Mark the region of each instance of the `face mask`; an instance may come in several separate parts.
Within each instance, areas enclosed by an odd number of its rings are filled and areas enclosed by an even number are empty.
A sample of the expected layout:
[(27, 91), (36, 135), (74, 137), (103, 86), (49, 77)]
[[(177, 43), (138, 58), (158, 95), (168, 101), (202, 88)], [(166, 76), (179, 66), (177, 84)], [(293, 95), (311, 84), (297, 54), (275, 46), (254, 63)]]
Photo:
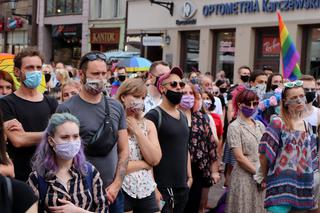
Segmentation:
[(74, 158), (78, 153), (80, 151), (81, 145), (81, 141), (79, 140), (75, 140), (77, 141), (66, 141), (62, 143), (56, 143), (55, 146), (54, 150), (57, 156), (62, 159), (66, 160), (70, 160)]
[(190, 82), (193, 84), (198, 84), (198, 79), (195, 77), (194, 77), (190, 79)]
[(219, 88), (221, 94), (226, 93), (227, 92), (227, 88)]
[(203, 103), (205, 108), (208, 109), (211, 107), (212, 103), (212, 101), (210, 100), (204, 100)]
[(100, 94), (106, 87), (106, 81), (105, 79), (101, 80), (97, 79), (86, 79), (86, 82), (84, 86), (86, 91), (91, 94), (94, 95)]
[(260, 99), (262, 99), (264, 95), (266, 92), (266, 84), (262, 83), (264, 84), (258, 84), (254, 87), (252, 88), (257, 94)]
[(271, 86), (271, 90), (273, 90), (273, 91), (277, 89), (278, 87), (278, 85), (274, 84), (272, 85)]
[(51, 74), (50, 73), (46, 73), (45, 75), (45, 79), (46, 83), (50, 81), (51, 77)]
[(143, 112), (144, 108), (144, 104), (143, 100), (135, 100), (131, 101), (127, 107), (125, 108), (129, 111), (135, 114), (140, 114), (138, 113)]
[(37, 70), (36, 71), (26, 72), (26, 78), (23, 82), (26, 87), (33, 89), (39, 86), (42, 78), (42, 72)]
[(306, 100), (308, 104), (313, 102), (316, 98), (317, 94), (316, 96), (316, 92), (311, 92), (309, 91), (305, 93), (306, 99)]
[(249, 108), (245, 106), (242, 106), (241, 110), (242, 114), (246, 117), (250, 117), (256, 112), (256, 108), (252, 109), (253, 108)]
[(125, 75), (119, 75), (118, 78), (120, 82), (121, 82), (125, 81), (126, 77)]
[(180, 106), (185, 109), (191, 109), (194, 105), (195, 99), (194, 101), (194, 96), (192, 95), (183, 95), (180, 103)]
[(183, 94), (181, 92), (177, 92), (169, 90), (168, 89), (166, 93), (165, 94), (165, 95), (169, 102), (173, 104), (174, 105), (178, 105), (181, 101)]
[(244, 83), (248, 82), (250, 77), (251, 76), (244, 75), (246, 76), (241, 75), (240, 78)]
[(306, 97), (301, 97), (303, 98), (298, 98), (286, 101), (285, 104), (288, 105), (301, 104), (305, 104), (306, 102)]

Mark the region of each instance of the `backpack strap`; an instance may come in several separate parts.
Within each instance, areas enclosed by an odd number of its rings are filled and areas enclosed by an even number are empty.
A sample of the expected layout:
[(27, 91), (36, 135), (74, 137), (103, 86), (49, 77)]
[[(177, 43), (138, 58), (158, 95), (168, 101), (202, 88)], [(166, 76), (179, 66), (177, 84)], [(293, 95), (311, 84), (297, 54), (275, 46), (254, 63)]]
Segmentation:
[(162, 123), (162, 114), (161, 110), (159, 106), (158, 106), (153, 109), (157, 112), (158, 116), (157, 128), (158, 132), (160, 128)]
[(12, 183), (11, 179), (5, 176), (3, 176), (6, 184), (7, 192), (8, 208), (9, 211), (7, 212), (11, 212), (12, 210), (13, 202), (13, 198)]
[(51, 114), (54, 114), (56, 110), (56, 108), (55, 108), (53, 103), (47, 95), (43, 95), (45, 100), (46, 100), (47, 103), (50, 109)]
[(45, 208), (45, 197), (47, 193), (48, 188), (48, 184), (44, 178), (45, 177), (40, 176), (39, 174), (38, 176), (38, 183), (39, 199), (39, 212), (44, 212)]
[(93, 198), (93, 173), (92, 166), (91, 164), (87, 162), (86, 165), (87, 163), (87, 176), (86, 174), (85, 179), (88, 189), (89, 189), (92, 196)]

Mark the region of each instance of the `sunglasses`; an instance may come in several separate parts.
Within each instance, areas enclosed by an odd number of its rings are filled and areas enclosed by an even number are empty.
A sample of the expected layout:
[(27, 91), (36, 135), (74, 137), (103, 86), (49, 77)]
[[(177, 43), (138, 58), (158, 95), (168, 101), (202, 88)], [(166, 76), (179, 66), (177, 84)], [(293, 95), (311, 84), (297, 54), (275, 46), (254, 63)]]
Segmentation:
[(259, 105), (259, 101), (248, 101), (244, 102), (244, 106), (245, 105), (248, 107), (252, 107), (250, 106), (257, 107)]
[(102, 53), (89, 53), (85, 55), (81, 58), (79, 66), (80, 70), (81, 69), (83, 64), (87, 61), (93, 61), (99, 59), (100, 59), (106, 62), (107, 60), (106, 56)]
[(219, 91), (213, 91), (212, 94), (214, 95), (218, 95), (219, 93)]
[(299, 80), (295, 80), (297, 81), (288, 82), (283, 85), (287, 88), (300, 87), (303, 85), (303, 81)]
[(169, 84), (172, 88), (176, 88), (178, 85), (179, 83), (180, 88), (184, 89), (183, 88), (185, 87), (186, 83), (181, 81), (180, 82), (174, 81), (170, 82), (167, 83), (163, 84), (162, 85), (164, 86)]

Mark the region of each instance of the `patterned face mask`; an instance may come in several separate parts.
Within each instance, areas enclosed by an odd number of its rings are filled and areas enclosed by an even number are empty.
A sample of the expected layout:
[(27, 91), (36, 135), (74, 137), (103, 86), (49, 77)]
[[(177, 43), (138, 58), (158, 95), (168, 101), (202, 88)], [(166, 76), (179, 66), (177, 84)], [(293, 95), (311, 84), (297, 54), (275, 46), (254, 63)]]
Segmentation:
[(288, 105), (301, 104), (305, 104), (306, 102), (306, 97), (305, 96), (303, 97), (299, 97), (294, 99), (288, 100), (287, 100), (285, 104)]
[(140, 99), (137, 100), (136, 98), (136, 100), (132, 100), (126, 107), (127, 110), (135, 114), (139, 114), (139, 113), (143, 112), (144, 108), (144, 101)]

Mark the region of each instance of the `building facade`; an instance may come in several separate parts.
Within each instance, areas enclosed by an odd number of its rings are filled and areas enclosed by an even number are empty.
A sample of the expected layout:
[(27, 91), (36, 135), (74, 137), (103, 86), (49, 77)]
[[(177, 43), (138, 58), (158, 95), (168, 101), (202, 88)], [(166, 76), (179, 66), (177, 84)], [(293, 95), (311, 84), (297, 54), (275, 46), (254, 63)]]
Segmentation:
[[(0, 52), (5, 52), (15, 54), (19, 52), (24, 47), (32, 45), (36, 45), (36, 39), (32, 39), (35, 37), (37, 28), (36, 27), (36, 18), (36, 3), (33, 7), (35, 1), (31, 0), (27, 0), (17, 1), (13, 11), (7, 0), (0, 0)], [(24, 16), (13, 15), (13, 13), (22, 15)]]
[(38, 44), (40, 51), (44, 54), (46, 62), (52, 61), (57, 62), (62, 62), (66, 64), (77, 65), (82, 54), (86, 53), (89, 49), (89, 45), (90, 35), (88, 31), (88, 27), (90, 0), (44, 0), (42, 1), (38, 1)]
[[(169, 10), (156, 4), (151, 4), (149, 0), (128, 0), (128, 20), (127, 31), (128, 37), (141, 37), (140, 48), (147, 51), (157, 45), (162, 51), (160, 58), (174, 65), (180, 65), (187, 73), (194, 69), (198, 69), (202, 72), (211, 72), (214, 76), (219, 70), (224, 70), (230, 79), (237, 79), (237, 68), (244, 64), (256, 69), (261, 69), (266, 65), (271, 66), (275, 72), (281, 71), (279, 34), (278, 29), (277, 10), (279, 10), (291, 36), (301, 54), (300, 65), (302, 72), (311, 74), (318, 77), (320, 69), (320, 1), (298, 0), (248, 0), (244, 1), (236, 0), (174, 0), (173, 15), (170, 15)], [(160, 36), (160, 41), (150, 44), (143, 39), (151, 40)], [(144, 52), (145, 57), (149, 54)]]
[(124, 50), (125, 27), (126, 5), (126, 0), (91, 0), (90, 3), (89, 31), (90, 35), (90, 49), (105, 52), (112, 50)]

